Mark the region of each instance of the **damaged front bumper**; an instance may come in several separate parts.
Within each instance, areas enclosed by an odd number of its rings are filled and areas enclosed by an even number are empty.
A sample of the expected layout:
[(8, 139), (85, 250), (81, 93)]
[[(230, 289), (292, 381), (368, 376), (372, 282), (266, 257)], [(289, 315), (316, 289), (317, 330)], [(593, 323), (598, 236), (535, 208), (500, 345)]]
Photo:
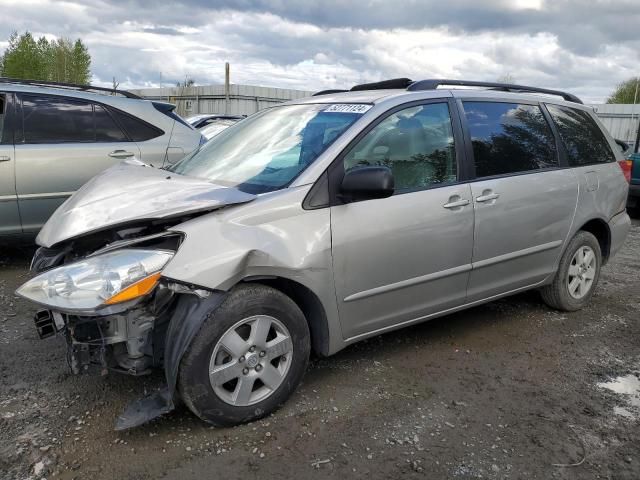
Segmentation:
[[(172, 410), (175, 404), (178, 370), (181, 359), (209, 313), (223, 301), (225, 292), (207, 290), (193, 285), (187, 285), (162, 277), (158, 268), (140, 273), (143, 283), (149, 274), (154, 282), (150, 290), (135, 290), (132, 295), (116, 303), (95, 301), (93, 305), (86, 305), (85, 298), (96, 296), (92, 289), (103, 289), (104, 282), (113, 282), (114, 273), (95, 263), (116, 256), (126, 256), (130, 250), (134, 259), (142, 253), (176, 251), (181, 238), (171, 233), (154, 234), (131, 240), (120, 240), (98, 249), (87, 249), (84, 254), (78, 254), (78, 248), (63, 247), (57, 250), (39, 249), (31, 266), (40, 274), (19, 288), (18, 293), (49, 308), (36, 313), (35, 324), (41, 338), (57, 335), (64, 337), (67, 343), (67, 359), (72, 373), (106, 373), (113, 371), (136, 376), (147, 374), (154, 368), (164, 367), (167, 384), (162, 390), (129, 406), (117, 422), (116, 430), (134, 427)], [(116, 264), (121, 273), (116, 279), (116, 288), (120, 277), (140, 268), (140, 264)], [(64, 308), (71, 303), (68, 292), (77, 297), (82, 309)], [(136, 288), (137, 283), (133, 283), (124, 290)]]
[(64, 336), (67, 342), (67, 359), (73, 374), (96, 371), (102, 374), (112, 371), (133, 375), (143, 375), (150, 372), (153, 367), (164, 367), (166, 385), (157, 392), (131, 403), (116, 421), (116, 431), (133, 428), (171, 411), (175, 408), (177, 378), (181, 359), (209, 314), (221, 304), (226, 292), (204, 290), (164, 281), (158, 286), (148, 300), (137, 305), (130, 310), (111, 315), (91, 317), (72, 315), (56, 311), (42, 310), (36, 314), (35, 321), (41, 339), (57, 334)]

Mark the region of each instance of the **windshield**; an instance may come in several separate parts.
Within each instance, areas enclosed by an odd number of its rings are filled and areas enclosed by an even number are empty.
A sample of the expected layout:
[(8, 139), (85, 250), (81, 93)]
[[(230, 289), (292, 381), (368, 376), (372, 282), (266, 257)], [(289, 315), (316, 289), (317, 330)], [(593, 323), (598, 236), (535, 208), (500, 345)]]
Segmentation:
[(211, 123), (204, 127), (200, 129), (200, 133), (209, 140), (230, 126), (236, 123), (239, 120), (231, 119), (221, 119), (219, 120), (215, 120)]
[(307, 104), (276, 107), (260, 112), (227, 129), (213, 138), (193, 154), (186, 157), (169, 169), (175, 173), (209, 179), (214, 183), (235, 187), (244, 192), (255, 194), (277, 190), (285, 187), (307, 167), (340, 135), (369, 109), (370, 105), (352, 104)]

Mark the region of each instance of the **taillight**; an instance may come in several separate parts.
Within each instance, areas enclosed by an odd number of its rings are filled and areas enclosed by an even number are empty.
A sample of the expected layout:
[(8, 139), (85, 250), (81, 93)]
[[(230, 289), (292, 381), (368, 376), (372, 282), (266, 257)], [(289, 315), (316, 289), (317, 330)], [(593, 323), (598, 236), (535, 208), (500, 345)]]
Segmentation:
[(627, 182), (631, 182), (631, 177), (633, 162), (634, 161), (626, 159), (618, 162), (623, 172), (625, 178)]

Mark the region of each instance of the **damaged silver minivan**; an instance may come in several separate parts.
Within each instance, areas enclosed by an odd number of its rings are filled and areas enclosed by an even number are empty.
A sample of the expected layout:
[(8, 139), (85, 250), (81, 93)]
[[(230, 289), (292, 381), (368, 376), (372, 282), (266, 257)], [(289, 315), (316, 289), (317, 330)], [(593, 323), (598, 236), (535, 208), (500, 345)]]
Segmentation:
[[(132, 159), (99, 174), (60, 207), (39, 234), (32, 269), (38, 273), (16, 293), (45, 307), (34, 319), (41, 336), (64, 335), (68, 344), (68, 361), (75, 373), (93, 370), (142, 375), (157, 367), (164, 368), (167, 385), (162, 391), (133, 403), (118, 420), (116, 428), (131, 428), (172, 409), (179, 398), (200, 418), (215, 425), (232, 425), (263, 417), (285, 401), (301, 381), (311, 352), (325, 357), (358, 340), (537, 287), (548, 305), (568, 312), (583, 307), (591, 298), (603, 264), (619, 250), (631, 225), (625, 210), (629, 171), (614, 142), (591, 111), (571, 94), (523, 86), (474, 82), (400, 79), (354, 87), (351, 92), (327, 92), (266, 109), (227, 129), (193, 154), (167, 169), (158, 169)], [(480, 88), (437, 88), (448, 85)]]

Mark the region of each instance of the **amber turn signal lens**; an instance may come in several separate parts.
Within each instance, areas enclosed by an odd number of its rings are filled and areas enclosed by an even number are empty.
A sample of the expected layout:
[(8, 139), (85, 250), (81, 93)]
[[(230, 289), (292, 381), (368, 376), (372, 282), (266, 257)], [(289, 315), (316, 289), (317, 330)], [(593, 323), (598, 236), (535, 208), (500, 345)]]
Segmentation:
[(158, 272), (140, 280), (103, 302), (107, 305), (110, 305), (127, 301), (146, 295), (156, 286), (161, 276), (161, 272)]

